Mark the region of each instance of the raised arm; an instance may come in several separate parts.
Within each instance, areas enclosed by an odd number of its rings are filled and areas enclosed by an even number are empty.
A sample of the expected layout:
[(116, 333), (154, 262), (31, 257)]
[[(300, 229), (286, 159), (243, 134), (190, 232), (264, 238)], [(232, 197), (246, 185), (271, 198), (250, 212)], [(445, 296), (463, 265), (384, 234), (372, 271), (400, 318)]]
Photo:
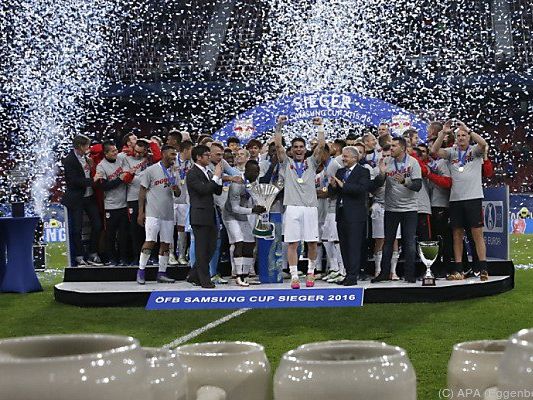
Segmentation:
[(283, 126), (288, 120), (287, 116), (282, 115), (278, 117), (276, 124), (274, 140), (276, 147), (276, 151), (278, 158), (279, 162), (282, 163), (286, 160), (286, 152), (282, 142), (282, 130)]
[(483, 155), (487, 149), (487, 142), (478, 134), (469, 129), (464, 123), (459, 121), (458, 123), (458, 127), (466, 132), (470, 133), (471, 137), (472, 140), (478, 145), (479, 149), (479, 150)]
[(317, 138), (318, 142), (313, 154), (314, 156), (317, 160), (321, 160), (322, 158), (325, 147), (325, 135), (323, 121), (321, 117), (316, 117), (314, 118), (313, 119), (313, 123), (317, 128)]
[(431, 154), (434, 155), (438, 155), (438, 157), (442, 158), (446, 158), (447, 156), (447, 152), (443, 149), (441, 149), (444, 140), (446, 136), (446, 135), (451, 134), (451, 119), (444, 124), (443, 130), (441, 130), (438, 134), (438, 136), (433, 145), (431, 149)]

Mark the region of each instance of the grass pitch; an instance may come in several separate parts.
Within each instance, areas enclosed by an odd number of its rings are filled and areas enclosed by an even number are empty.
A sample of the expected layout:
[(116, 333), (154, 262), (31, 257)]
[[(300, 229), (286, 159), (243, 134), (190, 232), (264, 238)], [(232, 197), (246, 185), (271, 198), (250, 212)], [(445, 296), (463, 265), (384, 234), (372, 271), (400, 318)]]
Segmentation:
[[(326, 340), (351, 339), (378, 340), (405, 348), (416, 370), (419, 400), (439, 399), (438, 390), (446, 387), (446, 371), (453, 344), (465, 340), (505, 338), (523, 328), (533, 327), (533, 296), (533, 270), (518, 270), (516, 276), (516, 287), (513, 291), (491, 297), (445, 303), (389, 304), (368, 304), (361, 308), (318, 309), (252, 310), (194, 339), (198, 342), (216, 340), (248, 340), (263, 344), (274, 371), (283, 353), (304, 343)], [(166, 311), (148, 312), (141, 308), (107, 308), (85, 309), (56, 303), (53, 298), (53, 285), (62, 280), (62, 271), (49, 269), (38, 274), (45, 290), (41, 293), (0, 295), (0, 337), (46, 334), (92, 332), (124, 334), (136, 337), (146, 346), (160, 346), (227, 314), (228, 310), (182, 311)], [(512, 236), (511, 245), (512, 258), (516, 265), (533, 265), (533, 235)], [(61, 257), (53, 254), (51, 260), (60, 263)]]

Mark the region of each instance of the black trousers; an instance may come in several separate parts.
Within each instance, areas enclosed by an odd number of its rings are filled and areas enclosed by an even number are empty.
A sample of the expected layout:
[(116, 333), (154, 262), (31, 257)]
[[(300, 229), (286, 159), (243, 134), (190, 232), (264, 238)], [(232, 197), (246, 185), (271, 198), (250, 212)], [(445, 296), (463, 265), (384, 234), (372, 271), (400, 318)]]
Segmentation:
[(415, 279), (416, 236), (417, 222), (417, 211), (397, 212), (385, 211), (384, 222), (384, 232), (385, 236), (384, 241), (383, 253), (381, 265), (381, 273), (388, 276), (391, 269), (391, 261), (393, 250), (393, 245), (396, 238), (396, 234), (399, 224), (401, 224), (402, 247), (402, 251), (405, 260), (404, 267), (404, 276), (407, 281)]
[(440, 275), (451, 271), (448, 271), (454, 258), (453, 253), (453, 239), (451, 227), (449, 221), (449, 210), (445, 207), (433, 207), (431, 221), (434, 238), (440, 242), (440, 253), (441, 257), (438, 257), (432, 268), (434, 272)]
[(97, 253), (99, 238), (102, 227), (102, 225), (96, 201), (95, 196), (91, 196), (87, 197), (84, 197), (80, 205), (74, 208), (70, 207), (67, 207), (69, 218), (69, 226), (75, 257), (84, 256), (84, 250), (82, 244), (82, 235), (83, 215), (84, 211), (88, 217), (91, 227), (89, 253)]
[(199, 281), (199, 283), (203, 285), (211, 283), (210, 279), (209, 264), (212, 257), (216, 249), (218, 236), (218, 230), (217, 225), (192, 225), (192, 228), (195, 240), (195, 254), (196, 258), (195, 263), (190, 272), (189, 278), (194, 281)]
[(346, 279), (358, 279), (360, 269), (365, 267), (361, 260), (366, 259), (366, 221), (354, 222), (344, 221), (341, 214), (338, 222), (337, 223), (337, 227), (342, 258), (347, 274)]
[(128, 204), (129, 228), (129, 232), (131, 239), (131, 245), (133, 261), (138, 258), (145, 240), (145, 228), (138, 224), (137, 220), (138, 216), (138, 201), (129, 201)]
[[(113, 260), (126, 262), (128, 258), (127, 247), (128, 213), (127, 212), (127, 208), (120, 208), (122, 209), (106, 210), (105, 213), (106, 249), (108, 260), (115, 259)], [(118, 252), (117, 249), (117, 241), (118, 243)]]
[(427, 241), (432, 240), (432, 233), (431, 216), (430, 214), (418, 213), (417, 216), (418, 221), (416, 234), (419, 241)]

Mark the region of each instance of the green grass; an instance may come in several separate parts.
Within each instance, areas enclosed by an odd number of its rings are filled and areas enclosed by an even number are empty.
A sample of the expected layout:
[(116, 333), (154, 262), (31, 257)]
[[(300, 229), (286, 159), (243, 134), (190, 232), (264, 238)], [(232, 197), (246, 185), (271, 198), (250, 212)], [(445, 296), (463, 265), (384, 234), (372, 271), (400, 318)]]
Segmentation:
[[(368, 304), (361, 308), (347, 309), (315, 309), (253, 310), (198, 337), (194, 341), (227, 340), (248, 340), (264, 344), (274, 371), (283, 353), (303, 343), (325, 340), (348, 339), (380, 340), (406, 349), (417, 373), (418, 383), (418, 400), (433, 400), (438, 398), (438, 390), (446, 386), (446, 371), (453, 344), (462, 341), (486, 338), (491, 339), (505, 338), (522, 328), (533, 326), (533, 296), (533, 269), (516, 273), (516, 288), (512, 291), (496, 296), (463, 301), (432, 304)], [(56, 303), (53, 298), (53, 285), (62, 279), (61, 271), (49, 270), (39, 274), (45, 292), (24, 295), (4, 294), (0, 296), (0, 337), (53, 333), (94, 332), (125, 334), (138, 337), (145, 346), (159, 346), (227, 314), (228, 310), (184, 311), (168, 311), (148, 312), (141, 308), (110, 308), (84, 309)], [(532, 235), (511, 237), (512, 258), (516, 264), (533, 264)]]

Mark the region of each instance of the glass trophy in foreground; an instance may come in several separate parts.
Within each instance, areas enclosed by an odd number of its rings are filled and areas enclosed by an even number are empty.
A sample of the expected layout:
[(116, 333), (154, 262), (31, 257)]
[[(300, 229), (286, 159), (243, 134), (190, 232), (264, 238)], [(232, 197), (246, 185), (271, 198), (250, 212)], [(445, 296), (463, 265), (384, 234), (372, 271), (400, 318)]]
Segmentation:
[(426, 267), (426, 272), (422, 280), (422, 286), (436, 286), (435, 279), (430, 268), (437, 258), (439, 253), (439, 241), (420, 241), (419, 244), (419, 254), (422, 261)]
[(269, 215), (270, 209), (280, 190), (277, 186), (270, 184), (253, 184), (250, 189), (250, 193), (255, 203), (266, 208), (266, 212), (258, 216), (256, 225), (253, 231), (254, 236), (265, 239), (274, 239), (275, 234), (274, 229), (274, 224), (271, 223)]

